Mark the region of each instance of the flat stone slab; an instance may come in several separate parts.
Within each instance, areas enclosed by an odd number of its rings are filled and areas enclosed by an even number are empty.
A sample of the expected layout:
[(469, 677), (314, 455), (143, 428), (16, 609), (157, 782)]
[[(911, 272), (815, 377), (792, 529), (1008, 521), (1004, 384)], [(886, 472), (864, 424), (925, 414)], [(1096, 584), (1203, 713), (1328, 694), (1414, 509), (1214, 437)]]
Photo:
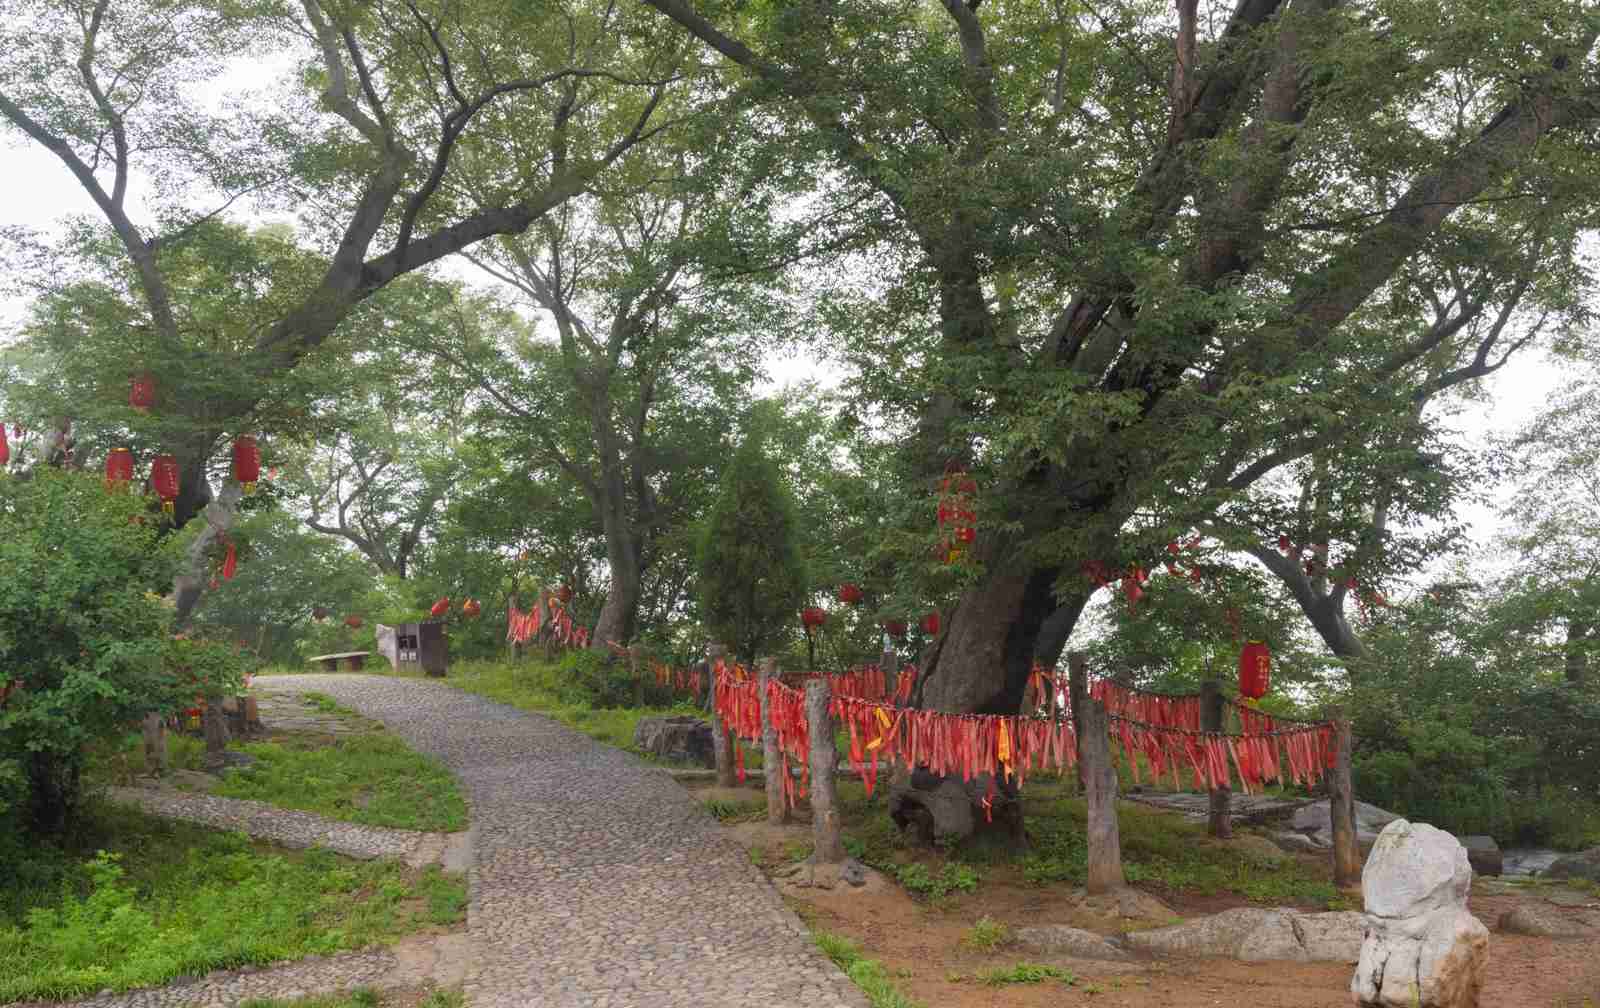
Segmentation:
[(418, 751), (437, 757), (458, 776), (468, 797), (473, 824), (468, 931), (474, 958), (463, 984), (470, 1005), (481, 1008), (868, 1008), (864, 995), (815, 947), (806, 929), (739, 845), (659, 769), (553, 721), (427, 680), (351, 674), (310, 674), (257, 679), (258, 688), (298, 692), (315, 689), (380, 722)]
[(134, 805), (153, 815), (243, 832), (253, 837), (294, 848), (321, 847), (362, 861), (385, 857), (404, 859), (414, 867), (444, 862), (451, 835), (368, 826), (329, 819), (308, 812), (285, 809), (258, 801), (140, 787), (111, 787), (106, 790), (110, 799)]
[[(1230, 821), (1239, 824), (1258, 823), (1293, 815), (1300, 809), (1314, 803), (1315, 799), (1290, 799), (1256, 795), (1233, 794), (1230, 803)], [(1141, 791), (1121, 795), (1123, 799), (1181, 814), (1186, 818), (1196, 821), (1207, 821), (1209, 814), (1209, 796), (1198, 793)]]

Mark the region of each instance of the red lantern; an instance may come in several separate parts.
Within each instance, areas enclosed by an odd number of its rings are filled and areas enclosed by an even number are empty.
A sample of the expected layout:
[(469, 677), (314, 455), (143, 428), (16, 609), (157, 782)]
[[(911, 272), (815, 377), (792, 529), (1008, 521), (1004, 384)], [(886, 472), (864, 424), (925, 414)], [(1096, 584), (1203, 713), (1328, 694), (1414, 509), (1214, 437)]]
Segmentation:
[(253, 493), (260, 476), (260, 460), (259, 449), (255, 438), (250, 435), (238, 435), (234, 441), (232, 449), (232, 476), (242, 487), (244, 494), (249, 495)]
[(344, 622), (346, 626), (352, 629), (358, 629), (362, 627), (364, 622), (362, 618), (358, 615), (350, 615), (345, 618)]
[(328, 611), (325, 607), (319, 606), (314, 606), (312, 612), (312, 618), (316, 621), (320, 622), (328, 617)]
[(235, 576), (237, 563), (236, 545), (230, 540), (226, 546), (225, 558), (222, 567), (222, 576), (224, 580), (230, 580)]
[(450, 599), (447, 597), (442, 597), (435, 602), (429, 611), (430, 615), (436, 618), (441, 617), (448, 613), (450, 606)]
[(806, 607), (801, 612), (802, 623), (808, 633), (826, 624), (827, 616), (826, 611), (818, 607)]
[(153, 458), (151, 481), (155, 492), (162, 501), (163, 510), (170, 516), (175, 515), (175, 502), (179, 494), (179, 477), (177, 464), (173, 455), (163, 454)]
[(10, 458), (10, 450), (9, 445), (6, 439), (5, 427), (3, 423), (0, 423), (0, 466), (8, 465)]
[(105, 466), (105, 480), (108, 489), (116, 490), (124, 488), (130, 484), (133, 478), (134, 461), (130, 450), (125, 447), (111, 449), (107, 456)]
[(144, 413), (154, 406), (156, 397), (156, 386), (153, 376), (146, 374), (130, 378), (129, 403), (132, 408)]
[(463, 603), (461, 608), (464, 615), (470, 618), (476, 618), (480, 615), (481, 609), (480, 603), (474, 599), (469, 599)]
[(855, 605), (860, 603), (863, 598), (863, 592), (858, 586), (852, 583), (844, 583), (838, 590), (839, 601), (846, 604)]
[(563, 604), (570, 603), (574, 597), (574, 589), (569, 585), (563, 585), (559, 592), (559, 596), (560, 600)]
[(923, 616), (920, 621), (920, 629), (926, 634), (930, 636), (937, 636), (941, 628), (941, 620), (940, 615), (936, 610)]
[(1266, 644), (1260, 641), (1248, 641), (1241, 653), (1239, 667), (1239, 689), (1240, 695), (1249, 699), (1258, 699), (1265, 695), (1268, 690), (1270, 682), (1270, 652)]
[(902, 639), (906, 636), (908, 628), (906, 622), (901, 620), (886, 620), (883, 625), (886, 632), (890, 637), (897, 639)]

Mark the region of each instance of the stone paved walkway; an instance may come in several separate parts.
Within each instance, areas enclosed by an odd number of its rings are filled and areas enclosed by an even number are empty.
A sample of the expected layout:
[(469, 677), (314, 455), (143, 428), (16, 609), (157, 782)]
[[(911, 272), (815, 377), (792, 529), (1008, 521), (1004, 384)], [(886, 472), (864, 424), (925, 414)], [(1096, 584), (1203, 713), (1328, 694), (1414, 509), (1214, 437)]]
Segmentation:
[(258, 801), (142, 787), (108, 787), (109, 798), (139, 806), (151, 814), (235, 831), (293, 848), (322, 847), (347, 856), (364, 860), (385, 857), (401, 858), (414, 868), (438, 862), (451, 870), (465, 870), (470, 862), (470, 839), (467, 833), (448, 834), (377, 827), (328, 819), (312, 813), (285, 809)]
[(431, 681), (348, 674), (261, 677), (257, 687), (271, 691), (319, 691), (380, 722), (419, 751), (438, 757), (458, 775), (469, 800), (475, 840), (467, 931), (475, 958), (464, 983), (470, 1005), (485, 1008), (866, 1008), (866, 999), (813, 945), (805, 928), (740, 848), (681, 790), (635, 758), (551, 721)]

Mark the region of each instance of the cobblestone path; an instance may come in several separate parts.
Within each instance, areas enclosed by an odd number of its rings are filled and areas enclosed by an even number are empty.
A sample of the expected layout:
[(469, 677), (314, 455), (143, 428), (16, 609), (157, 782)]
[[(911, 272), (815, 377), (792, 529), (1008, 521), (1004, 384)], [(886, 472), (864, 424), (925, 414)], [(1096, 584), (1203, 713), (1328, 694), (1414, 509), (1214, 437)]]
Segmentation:
[(739, 847), (681, 789), (635, 758), (554, 722), (431, 681), (350, 674), (311, 674), (257, 679), (263, 691), (319, 691), (382, 723), (417, 750), (440, 758), (459, 778), (469, 800), (473, 842), (468, 933), (473, 959), (464, 986), (473, 1008), (866, 1008), (865, 998), (813, 945), (804, 927)]

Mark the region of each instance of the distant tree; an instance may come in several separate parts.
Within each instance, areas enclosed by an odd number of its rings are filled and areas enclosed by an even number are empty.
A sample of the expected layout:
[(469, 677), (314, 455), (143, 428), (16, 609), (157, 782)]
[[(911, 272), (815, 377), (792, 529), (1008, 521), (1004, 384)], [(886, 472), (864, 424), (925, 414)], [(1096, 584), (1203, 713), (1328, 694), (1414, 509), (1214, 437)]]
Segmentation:
[(760, 426), (752, 426), (724, 473), (719, 494), (704, 526), (699, 552), (701, 614), (704, 623), (745, 661), (752, 661), (778, 638), (785, 627), (794, 623), (808, 586), (797, 541), (794, 499), (777, 463), (766, 454), (766, 439)]

